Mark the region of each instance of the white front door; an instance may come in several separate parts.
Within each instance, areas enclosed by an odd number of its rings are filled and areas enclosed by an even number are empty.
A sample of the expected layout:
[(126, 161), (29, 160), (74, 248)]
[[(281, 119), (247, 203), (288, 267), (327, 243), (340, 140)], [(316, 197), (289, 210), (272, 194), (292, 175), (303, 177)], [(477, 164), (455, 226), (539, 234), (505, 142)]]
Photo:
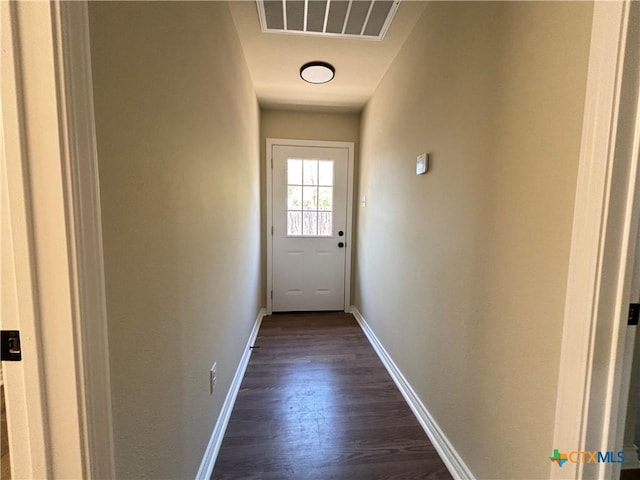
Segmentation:
[(349, 149), (345, 147), (318, 147), (279, 145), (272, 145), (272, 202), (273, 248), (272, 311), (300, 311), (343, 310), (345, 306), (345, 291), (346, 245), (349, 240), (347, 213), (349, 174)]

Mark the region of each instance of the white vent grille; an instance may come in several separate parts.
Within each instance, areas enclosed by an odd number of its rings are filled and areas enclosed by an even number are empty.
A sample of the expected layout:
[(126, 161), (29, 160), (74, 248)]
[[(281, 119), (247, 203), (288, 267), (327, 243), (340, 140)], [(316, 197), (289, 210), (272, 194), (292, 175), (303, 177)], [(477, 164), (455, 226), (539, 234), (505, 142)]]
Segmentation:
[(399, 6), (400, 0), (257, 0), (257, 4), (262, 32), (303, 34), (332, 36), (340, 36), (378, 40), (382, 40)]

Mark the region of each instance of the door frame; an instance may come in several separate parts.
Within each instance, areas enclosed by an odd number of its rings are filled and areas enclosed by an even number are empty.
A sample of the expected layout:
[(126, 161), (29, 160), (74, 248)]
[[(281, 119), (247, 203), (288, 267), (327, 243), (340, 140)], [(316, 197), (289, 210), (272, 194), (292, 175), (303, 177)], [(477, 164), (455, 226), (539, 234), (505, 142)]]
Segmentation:
[(328, 148), (346, 148), (348, 152), (347, 206), (346, 227), (348, 237), (345, 247), (345, 256), (344, 312), (350, 311), (352, 248), (353, 241), (355, 237), (352, 230), (353, 226), (354, 160), (354, 152), (355, 146), (354, 142), (305, 140), (266, 138), (266, 165), (266, 221), (265, 228), (267, 261), (266, 262), (266, 308), (267, 314), (272, 314), (273, 267), (273, 165), (272, 150), (274, 146), (313, 147)]
[[(626, 0), (613, 2), (594, 2), (585, 104), (570, 253), (556, 405), (553, 447), (563, 451), (621, 451), (624, 431), (620, 429), (620, 419), (624, 412), (621, 399), (629, 379), (625, 378), (624, 353), (628, 330), (626, 322), (640, 209), (638, 171), (640, 136), (640, 93), (637, 88), (624, 90), (629, 81), (637, 81), (640, 70), (637, 57), (626, 55), (631, 42), (628, 37), (630, 2)], [(621, 465), (602, 462), (588, 467), (568, 462), (561, 468), (551, 462), (550, 478), (616, 478)]]
[(21, 330), (22, 361), (3, 363), (11, 452), (12, 475), (17, 478), (115, 478), (113, 443), (100, 201), (91, 68), (88, 5), (83, 0), (75, 2), (1, 2), (3, 48), (2, 115), (2, 179), (7, 188), (2, 233), (3, 280), (8, 280), (2, 291), (2, 327)]

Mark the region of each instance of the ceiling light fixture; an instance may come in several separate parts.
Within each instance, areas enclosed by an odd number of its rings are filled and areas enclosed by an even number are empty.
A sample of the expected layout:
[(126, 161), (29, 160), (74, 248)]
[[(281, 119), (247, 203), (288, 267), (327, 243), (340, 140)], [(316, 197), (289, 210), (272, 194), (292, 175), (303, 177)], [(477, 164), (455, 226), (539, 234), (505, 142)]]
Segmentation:
[(300, 77), (307, 82), (315, 84), (322, 84), (331, 81), (335, 75), (335, 69), (331, 64), (320, 61), (314, 61), (304, 64), (300, 69)]

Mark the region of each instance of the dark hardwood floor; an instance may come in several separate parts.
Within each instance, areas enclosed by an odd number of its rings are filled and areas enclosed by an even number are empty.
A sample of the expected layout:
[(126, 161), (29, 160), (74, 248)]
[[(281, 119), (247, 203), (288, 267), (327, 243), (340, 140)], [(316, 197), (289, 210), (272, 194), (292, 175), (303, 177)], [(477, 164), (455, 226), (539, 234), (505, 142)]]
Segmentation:
[(365, 479), (451, 479), (451, 476), (353, 317), (343, 313), (272, 314), (264, 319), (249, 363), (211, 478), (216, 480), (233, 479), (294, 480)]
[(640, 469), (635, 469), (631, 470), (623, 470), (621, 471), (620, 480), (640, 480)]

